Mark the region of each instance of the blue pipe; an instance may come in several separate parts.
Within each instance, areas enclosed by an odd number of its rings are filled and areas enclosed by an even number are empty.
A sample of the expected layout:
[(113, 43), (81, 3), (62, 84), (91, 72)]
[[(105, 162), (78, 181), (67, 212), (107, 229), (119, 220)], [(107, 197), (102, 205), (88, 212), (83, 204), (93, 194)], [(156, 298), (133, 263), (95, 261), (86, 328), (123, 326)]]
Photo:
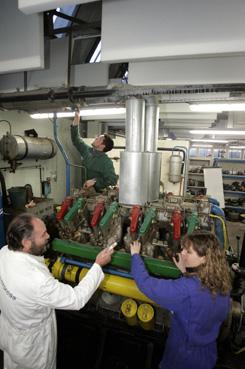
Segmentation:
[(57, 130), (58, 125), (57, 124), (57, 117), (55, 113), (54, 112), (53, 124), (53, 128), (54, 138), (57, 145), (61, 152), (66, 164), (66, 196), (69, 196), (70, 194), (70, 167), (71, 165), (68, 157), (65, 151), (64, 150), (62, 145), (58, 137)]
[[(69, 264), (85, 268), (92, 268), (90, 267), (94, 264), (92, 263), (87, 263), (74, 260), (67, 258), (63, 256), (60, 259), (62, 263)], [(133, 279), (131, 275), (129, 273), (121, 271), (119, 271), (109, 268), (103, 268), (103, 271), (110, 274), (119, 276), (124, 277), (129, 279)]]
[[(223, 247), (224, 247), (224, 238), (225, 238), (223, 229), (222, 224), (220, 220), (216, 220), (215, 223), (215, 231), (216, 235), (220, 242)], [(225, 214), (223, 210), (218, 206), (210, 201), (208, 202), (211, 202), (211, 214), (213, 214), (222, 217), (224, 220), (225, 218)]]

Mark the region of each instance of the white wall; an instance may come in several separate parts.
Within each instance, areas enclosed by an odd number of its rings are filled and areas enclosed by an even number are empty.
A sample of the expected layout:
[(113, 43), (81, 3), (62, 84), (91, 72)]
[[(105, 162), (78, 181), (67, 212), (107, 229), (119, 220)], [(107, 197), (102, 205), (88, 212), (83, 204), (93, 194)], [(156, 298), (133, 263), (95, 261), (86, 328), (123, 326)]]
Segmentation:
[[(62, 155), (58, 149), (57, 155), (54, 158), (45, 160), (40, 160), (36, 161), (27, 159), (23, 160), (23, 167), (35, 165), (41, 165), (42, 169), (42, 180), (46, 180), (47, 177), (51, 177), (51, 186), (52, 192), (48, 197), (54, 199), (55, 203), (60, 203), (64, 198), (66, 193), (65, 178), (65, 162)], [(10, 112), (0, 112), (0, 120), (5, 119), (11, 123), (12, 129), (12, 134), (24, 135), (24, 130), (34, 128), (38, 134), (39, 137), (46, 137), (54, 139), (52, 122), (48, 120), (37, 120), (31, 119), (28, 113), (12, 111)], [(13, 186), (22, 186), (28, 183), (32, 185), (34, 196), (39, 197), (41, 196), (40, 174), (38, 169), (17, 169), (15, 173), (10, 173), (8, 170), (3, 172), (5, 179), (7, 189)], [(74, 148), (70, 138), (70, 128), (71, 120), (64, 119), (58, 121), (58, 135), (67, 154), (71, 162), (79, 165), (81, 164), (79, 156)], [(71, 167), (71, 188), (78, 187), (79, 185), (80, 178), (78, 174), (79, 169)], [(0, 122), (0, 138), (10, 130), (6, 122)], [(8, 162), (1, 159), (0, 164), (1, 168), (9, 166)]]

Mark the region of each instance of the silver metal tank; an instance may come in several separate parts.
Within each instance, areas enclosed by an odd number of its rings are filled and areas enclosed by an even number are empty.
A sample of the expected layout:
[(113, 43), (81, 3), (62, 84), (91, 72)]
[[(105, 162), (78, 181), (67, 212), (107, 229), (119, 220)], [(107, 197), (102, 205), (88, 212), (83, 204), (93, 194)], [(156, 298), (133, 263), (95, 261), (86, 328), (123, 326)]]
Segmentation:
[(26, 136), (14, 135), (7, 134), (3, 136), (0, 142), (0, 151), (5, 161), (6, 160), (21, 160), (26, 158), (31, 159), (47, 159), (51, 158), (55, 156), (57, 152), (57, 147), (55, 143), (52, 139), (47, 138), (31, 137)]
[(126, 151), (133, 152), (140, 152), (144, 151), (144, 140), (145, 110), (145, 101), (142, 99), (131, 98), (126, 101)]
[(173, 152), (169, 160), (169, 181), (173, 183), (177, 183), (181, 181), (181, 176), (182, 162), (182, 158), (180, 154), (180, 153)]
[(126, 152), (120, 152), (120, 180), (119, 203), (130, 205), (143, 205), (147, 202), (151, 202), (157, 200), (159, 197), (160, 177), (161, 155), (160, 153), (144, 153)]
[(153, 152), (155, 153), (146, 153), (148, 157), (148, 163), (149, 161), (148, 168), (148, 188), (147, 201), (151, 202), (159, 199), (160, 180), (161, 174), (161, 164), (162, 154), (157, 152)]
[(120, 164), (119, 189), (120, 187), (119, 196), (119, 203), (130, 205), (143, 205), (147, 202), (148, 184), (148, 168), (149, 162), (148, 162), (146, 153), (136, 152), (125, 152), (120, 152)]

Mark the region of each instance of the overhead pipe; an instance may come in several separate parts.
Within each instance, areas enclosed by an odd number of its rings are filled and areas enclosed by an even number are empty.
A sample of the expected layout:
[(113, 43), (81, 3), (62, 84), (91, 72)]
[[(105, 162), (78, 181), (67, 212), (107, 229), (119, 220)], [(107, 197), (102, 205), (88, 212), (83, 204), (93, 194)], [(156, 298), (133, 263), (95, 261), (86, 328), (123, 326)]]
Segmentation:
[(93, 98), (110, 96), (116, 92), (113, 89), (109, 90), (105, 89), (101, 90), (87, 90), (79, 88), (76, 88), (68, 88), (61, 91), (55, 91), (51, 89), (45, 92), (35, 92), (31, 91), (24, 93), (8, 93), (0, 94), (0, 104), (9, 103), (21, 102), (44, 101), (48, 101), (53, 104), (56, 100), (68, 100), (73, 103), (77, 102), (78, 99)]
[(57, 117), (56, 113), (54, 113), (53, 122), (53, 132), (55, 141), (57, 145), (60, 150), (63, 157), (65, 161), (66, 167), (66, 196), (69, 196), (71, 192), (71, 188), (70, 184), (71, 180), (70, 168), (71, 166), (80, 168), (86, 170), (83, 166), (74, 164), (71, 163), (59, 139), (58, 134), (58, 130)]

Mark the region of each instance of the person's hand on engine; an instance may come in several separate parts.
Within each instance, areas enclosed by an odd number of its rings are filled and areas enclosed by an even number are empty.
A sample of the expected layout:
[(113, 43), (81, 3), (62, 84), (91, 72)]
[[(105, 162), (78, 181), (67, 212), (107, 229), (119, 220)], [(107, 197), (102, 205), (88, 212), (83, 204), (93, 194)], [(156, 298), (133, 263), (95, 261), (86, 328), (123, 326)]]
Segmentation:
[(141, 247), (141, 243), (137, 240), (135, 241), (133, 241), (130, 245), (130, 247), (131, 255), (138, 254), (140, 253)]
[(89, 189), (95, 185), (96, 181), (95, 179), (91, 179), (89, 180), (88, 180), (84, 183), (83, 188), (84, 189)]
[(113, 254), (114, 250), (113, 248), (108, 248), (108, 247), (104, 249), (96, 256), (95, 263), (99, 264), (101, 267), (107, 264), (111, 261), (111, 255)]

